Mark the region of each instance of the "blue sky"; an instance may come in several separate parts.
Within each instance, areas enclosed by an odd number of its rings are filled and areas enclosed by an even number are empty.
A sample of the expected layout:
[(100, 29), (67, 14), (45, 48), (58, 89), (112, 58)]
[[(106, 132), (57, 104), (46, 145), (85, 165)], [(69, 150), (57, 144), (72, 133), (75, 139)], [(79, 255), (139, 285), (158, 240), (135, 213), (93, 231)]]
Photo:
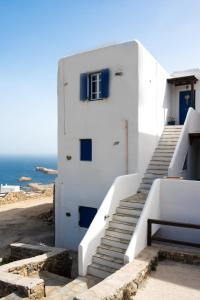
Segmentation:
[(200, 19), (199, 15), (200, 7), (200, 0), (194, 0), (115, 0), (0, 0), (0, 122), (1, 134), (0, 153), (19, 154), (51, 154), (56, 153), (57, 145), (57, 124), (56, 97), (57, 63), (59, 58), (74, 53), (109, 44), (136, 39), (140, 40), (143, 44), (169, 72), (176, 70), (200, 66)]

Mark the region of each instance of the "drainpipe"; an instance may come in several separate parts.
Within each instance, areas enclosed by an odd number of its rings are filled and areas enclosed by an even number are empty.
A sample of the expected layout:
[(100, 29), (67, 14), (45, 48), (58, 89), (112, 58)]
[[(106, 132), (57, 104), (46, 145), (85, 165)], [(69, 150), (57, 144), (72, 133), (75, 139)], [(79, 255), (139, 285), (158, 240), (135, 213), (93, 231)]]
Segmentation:
[(126, 146), (126, 174), (129, 174), (129, 158), (128, 143), (128, 120), (125, 120), (125, 124), (126, 138), (126, 142), (125, 140)]

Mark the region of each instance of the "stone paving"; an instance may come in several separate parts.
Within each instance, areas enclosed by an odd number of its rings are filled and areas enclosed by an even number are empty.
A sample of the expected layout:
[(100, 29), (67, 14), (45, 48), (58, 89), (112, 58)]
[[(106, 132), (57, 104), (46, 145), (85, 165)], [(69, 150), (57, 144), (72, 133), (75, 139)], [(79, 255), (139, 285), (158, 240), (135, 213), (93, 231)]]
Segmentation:
[(166, 260), (159, 263), (156, 271), (151, 273), (150, 275), (138, 290), (136, 296), (131, 299), (136, 300), (179, 300), (177, 299), (186, 300), (200, 300), (200, 265), (193, 265), (185, 264), (173, 261)]
[(51, 294), (58, 291), (64, 286), (70, 282), (72, 281), (68, 278), (57, 275), (46, 271), (42, 271), (38, 273), (30, 276), (28, 277), (35, 278), (39, 278), (44, 280), (45, 287), (46, 297), (50, 296)]
[[(91, 287), (99, 283), (100, 279), (93, 277), (83, 277), (79, 276), (74, 280), (69, 283), (60, 289), (59, 288), (55, 288), (52, 290), (50, 290), (47, 286), (47, 299), (51, 300), (55, 299), (64, 300), (73, 300), (75, 295), (78, 295), (86, 291)], [(46, 283), (45, 281), (45, 285), (46, 287)]]

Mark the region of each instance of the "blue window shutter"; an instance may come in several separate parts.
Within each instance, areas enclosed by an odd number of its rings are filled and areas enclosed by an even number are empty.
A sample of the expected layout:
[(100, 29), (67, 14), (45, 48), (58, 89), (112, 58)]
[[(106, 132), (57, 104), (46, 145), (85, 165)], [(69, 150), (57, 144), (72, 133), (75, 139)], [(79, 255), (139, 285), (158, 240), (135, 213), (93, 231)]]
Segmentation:
[(87, 73), (84, 73), (80, 74), (80, 100), (82, 101), (86, 101), (88, 98), (88, 75)]
[(101, 72), (101, 98), (108, 98), (109, 96), (109, 85), (110, 73), (109, 69), (103, 69)]

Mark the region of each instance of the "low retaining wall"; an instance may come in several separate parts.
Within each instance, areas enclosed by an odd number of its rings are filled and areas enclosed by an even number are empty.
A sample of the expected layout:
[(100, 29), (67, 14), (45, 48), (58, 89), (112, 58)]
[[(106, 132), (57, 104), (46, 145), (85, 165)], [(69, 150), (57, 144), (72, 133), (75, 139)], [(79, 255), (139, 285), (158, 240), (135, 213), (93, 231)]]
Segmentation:
[(144, 279), (152, 270), (156, 270), (157, 265), (159, 260), (167, 259), (185, 263), (194, 264), (200, 265), (200, 254), (198, 250), (189, 249), (191, 250), (178, 247), (162, 245), (158, 245), (145, 248), (133, 261), (127, 264), (119, 270), (87, 291), (81, 294), (74, 297), (74, 300), (129, 300), (134, 299), (133, 295), (135, 295), (140, 284)]
[(144, 279), (150, 271), (154, 263), (158, 258), (159, 249), (149, 248), (144, 250), (143, 250), (139, 256), (133, 262), (129, 263), (113, 274), (101, 282), (84, 293), (80, 295), (75, 297), (74, 300), (129, 300), (134, 295), (135, 295), (139, 285)]
[[(11, 251), (12, 259), (21, 259), (16, 261), (0, 266), (0, 298), (8, 294), (16, 291), (23, 297), (28, 297), (31, 299), (39, 299), (45, 296), (45, 292), (44, 281), (41, 279), (29, 278), (28, 276), (41, 271), (44, 270), (63, 276), (70, 277), (71, 275), (71, 270), (72, 260), (70, 256), (68, 251), (64, 249), (42, 246), (34, 246), (20, 243), (16, 243), (11, 245)], [(29, 257), (33, 255), (35, 257)]]

